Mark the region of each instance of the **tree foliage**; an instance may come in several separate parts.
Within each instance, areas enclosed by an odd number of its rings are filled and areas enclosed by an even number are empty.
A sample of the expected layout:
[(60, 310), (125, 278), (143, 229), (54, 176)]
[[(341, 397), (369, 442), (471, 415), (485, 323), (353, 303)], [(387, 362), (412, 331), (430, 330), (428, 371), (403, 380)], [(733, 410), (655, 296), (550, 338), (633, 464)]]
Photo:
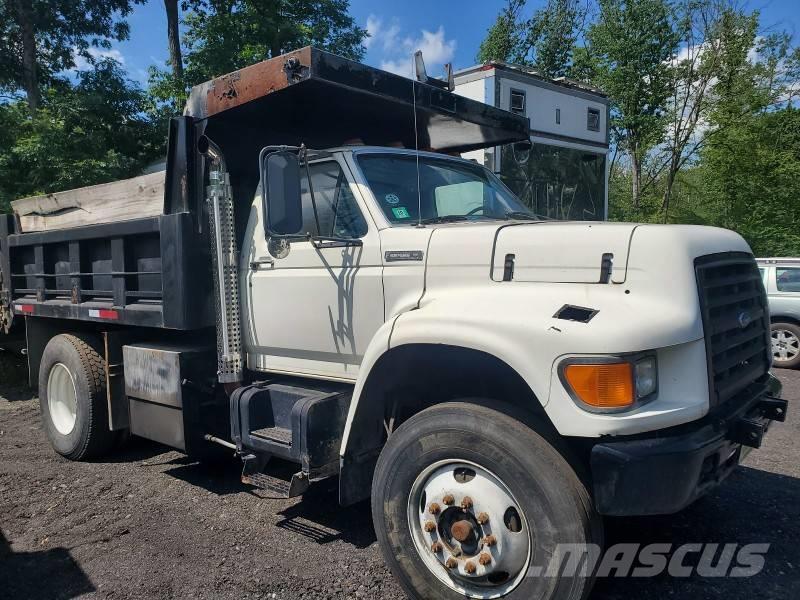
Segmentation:
[(366, 30), (358, 26), (348, 12), (349, 0), (185, 0), (183, 7), (187, 11), (184, 17), (184, 78), (176, 77), (175, 73), (153, 68), (151, 72), (152, 91), (159, 100), (174, 102), (179, 105), (185, 96), (187, 88), (220, 75), (307, 45), (313, 45), (352, 59), (360, 59), (365, 51), (363, 41), (367, 35)]
[(531, 17), (526, 19), (521, 16), (527, 0), (507, 0), (507, 3), (488, 32), (479, 49), (478, 60), (482, 62), (494, 60), (510, 62), (533, 67), (545, 76), (554, 77), (565, 76), (571, 65), (574, 46), (580, 33), (586, 13), (586, 8), (582, 0), (548, 0), (545, 6), (535, 11)]
[(670, 63), (678, 48), (678, 35), (675, 31), (671, 6), (664, 0), (599, 0), (600, 15), (598, 20), (589, 27), (586, 37), (589, 51), (581, 55), (584, 64), (579, 67), (589, 75), (591, 82), (609, 94), (612, 109), (611, 122), (615, 142), (630, 160), (633, 207), (638, 208), (642, 191), (642, 174), (648, 151), (663, 140), (667, 107), (670, 94)]
[(129, 34), (128, 23), (123, 19), (131, 10), (133, 5), (142, 3), (147, 0), (3, 0), (0, 4), (0, 89), (13, 93), (24, 89), (32, 110), (37, 109), (41, 85), (48, 85), (59, 72), (75, 67), (76, 56), (80, 56), (90, 62), (95, 59), (90, 52), (91, 47), (110, 48), (111, 40), (125, 40)]
[(75, 86), (64, 80), (57, 80), (43, 91), (41, 107), (31, 115), (24, 101), (20, 100), (0, 105), (0, 203), (5, 204), (15, 198), (67, 189), (134, 176), (148, 163), (164, 154), (164, 130), (148, 116), (149, 100), (142, 90), (126, 78), (118, 63), (108, 58), (97, 62), (93, 69), (81, 72)]

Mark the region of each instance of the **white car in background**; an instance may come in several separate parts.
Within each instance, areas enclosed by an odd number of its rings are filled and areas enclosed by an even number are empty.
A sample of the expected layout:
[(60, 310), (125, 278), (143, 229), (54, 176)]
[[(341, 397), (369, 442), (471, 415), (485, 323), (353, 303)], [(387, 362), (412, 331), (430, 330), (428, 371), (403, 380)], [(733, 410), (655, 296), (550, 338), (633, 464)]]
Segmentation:
[(771, 328), (773, 359), (773, 366), (783, 368), (795, 368), (800, 366), (800, 258), (759, 258), (757, 261), (768, 296), (771, 319)]

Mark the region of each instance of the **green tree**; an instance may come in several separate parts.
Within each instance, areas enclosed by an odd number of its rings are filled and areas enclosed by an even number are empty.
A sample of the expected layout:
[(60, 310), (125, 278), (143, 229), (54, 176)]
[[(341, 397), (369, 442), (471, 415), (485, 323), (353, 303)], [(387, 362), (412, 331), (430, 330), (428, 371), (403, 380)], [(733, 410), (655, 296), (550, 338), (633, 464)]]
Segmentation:
[(135, 4), (141, 4), (147, 0), (3, 0), (0, 4), (0, 88), (13, 94), (20, 90), (24, 90), (30, 110), (34, 111), (39, 105), (41, 96), (40, 85), (49, 83), (59, 72), (75, 67), (76, 54), (92, 62), (91, 47), (110, 48), (111, 40), (127, 40), (129, 29), (125, 18)]
[(519, 21), (520, 13), (528, 0), (507, 0), (507, 4), (498, 15), (493, 25), (488, 29), (486, 38), (481, 42), (477, 56), (479, 62), (499, 61), (504, 62), (517, 62), (522, 48), (524, 37), (523, 29)]
[(188, 12), (184, 15), (185, 32), (184, 37), (185, 61), (183, 82), (175, 78), (175, 74), (151, 68), (151, 90), (160, 101), (174, 102), (178, 108), (185, 97), (186, 88), (223, 74), (306, 45), (313, 45), (353, 59), (360, 59), (365, 52), (363, 41), (367, 34), (366, 30), (358, 26), (348, 12), (349, 0), (187, 0)]
[(610, 97), (612, 112), (612, 129), (616, 145), (627, 157), (631, 173), (631, 197), (634, 210), (639, 210), (643, 189), (655, 183), (652, 179), (643, 184), (643, 167), (650, 150), (663, 139), (667, 106), (670, 97), (671, 59), (676, 53), (679, 39), (674, 24), (674, 14), (667, 0), (599, 0), (599, 19), (589, 27), (586, 36), (588, 48), (578, 56), (584, 62), (575, 69), (587, 74), (592, 83), (604, 90)]
[(566, 75), (571, 64), (574, 45), (580, 34), (586, 14), (586, 9), (582, 0), (548, 0), (545, 6), (535, 11), (529, 19), (522, 19), (521, 14), (527, 0), (508, 0), (481, 44), (477, 59), (482, 62), (493, 60), (505, 61), (533, 67), (545, 76), (558, 77)]
[(56, 80), (43, 91), (41, 106), (31, 115), (25, 102), (21, 100), (0, 105), (0, 205), (7, 205), (10, 200), (24, 196), (67, 189), (129, 177), (138, 174), (145, 165), (163, 155), (165, 143), (163, 130), (147, 115), (151, 104), (144, 92), (126, 78), (118, 63), (108, 58), (97, 62), (93, 69), (80, 72), (75, 86), (64, 80)]

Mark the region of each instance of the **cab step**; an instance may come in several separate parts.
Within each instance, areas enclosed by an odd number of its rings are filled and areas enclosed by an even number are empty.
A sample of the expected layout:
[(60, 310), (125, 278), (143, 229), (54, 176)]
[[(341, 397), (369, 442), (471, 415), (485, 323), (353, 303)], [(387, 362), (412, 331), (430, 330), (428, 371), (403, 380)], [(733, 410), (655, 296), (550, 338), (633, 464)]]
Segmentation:
[(261, 429), (255, 430), (251, 432), (251, 436), (255, 436), (262, 439), (292, 447), (292, 430), (281, 427), (267, 427)]
[(251, 454), (243, 457), (243, 468), (241, 482), (263, 490), (276, 498), (287, 499), (302, 495), (308, 489), (310, 481), (308, 476), (301, 471), (293, 474), (288, 480), (263, 472), (267, 459), (264, 457)]
[[(299, 470), (312, 478), (317, 477), (320, 473), (331, 474), (338, 472), (339, 452), (353, 387), (345, 385), (288, 378), (282, 378), (274, 380), (256, 383), (238, 389), (230, 396), (231, 440), (243, 454), (280, 458), (300, 466)], [(256, 469), (253, 474), (264, 469)]]

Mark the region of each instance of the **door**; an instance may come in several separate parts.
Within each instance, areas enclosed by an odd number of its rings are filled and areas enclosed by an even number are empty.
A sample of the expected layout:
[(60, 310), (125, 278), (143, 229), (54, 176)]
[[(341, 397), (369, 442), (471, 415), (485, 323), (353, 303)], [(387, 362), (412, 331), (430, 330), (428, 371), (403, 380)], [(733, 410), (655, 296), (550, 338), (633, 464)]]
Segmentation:
[[(304, 231), (325, 236), (360, 239), (362, 246), (317, 248), (309, 241), (292, 242), (287, 248), (275, 242), (267, 244), (261, 226), (251, 227), (253, 243), (247, 267), (246, 318), (250, 330), (246, 332), (248, 366), (253, 369), (293, 373), (354, 380), (366, 349), (376, 331), (385, 322), (379, 234), (357, 197), (357, 188), (353, 186), (346, 166), (331, 158), (309, 165), (316, 207), (316, 215), (303, 169), (302, 191)], [(259, 196), (254, 203), (253, 209), (260, 224), (261, 200)]]

